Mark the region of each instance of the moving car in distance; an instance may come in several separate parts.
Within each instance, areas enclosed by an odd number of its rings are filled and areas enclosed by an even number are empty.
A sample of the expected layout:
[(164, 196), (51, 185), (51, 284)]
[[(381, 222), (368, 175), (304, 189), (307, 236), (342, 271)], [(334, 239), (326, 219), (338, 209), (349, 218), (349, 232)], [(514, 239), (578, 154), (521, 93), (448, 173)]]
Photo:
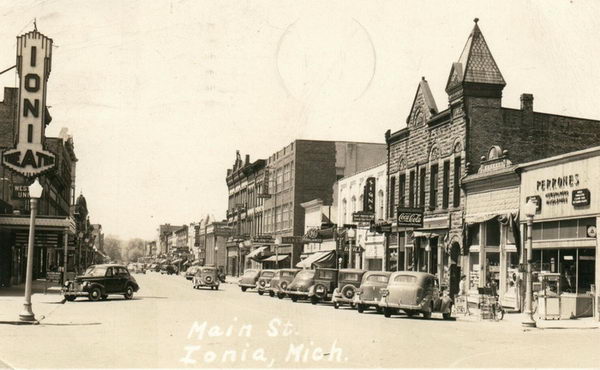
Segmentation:
[(116, 264), (103, 264), (99, 265), (93, 265), (88, 268), (83, 275), (77, 277), (72, 281), (66, 281), (62, 290), (63, 295), (67, 301), (73, 301), (78, 297), (82, 296), (87, 297), (92, 301), (105, 300), (111, 294), (118, 294), (122, 295), (127, 299), (132, 299), (135, 292), (139, 291), (139, 286), (134, 278), (129, 272), (125, 266)]
[(198, 269), (192, 281), (192, 285), (194, 289), (198, 289), (201, 287), (209, 287), (213, 290), (218, 290), (220, 284), (218, 274), (218, 269), (215, 267), (209, 266), (205, 266)]
[(391, 272), (373, 271), (368, 271), (363, 276), (360, 288), (356, 291), (355, 304), (359, 313), (363, 313), (363, 311), (372, 307), (381, 313), (381, 309), (379, 306), (379, 302), (382, 297), (381, 290), (386, 288), (388, 284)]
[(185, 274), (185, 278), (188, 280), (192, 280), (196, 273), (201, 267), (199, 266), (191, 266), (186, 270)]
[(238, 284), (244, 293), (247, 289), (251, 289), (256, 288), (258, 278), (259, 278), (260, 273), (261, 269), (248, 269), (244, 271), (244, 273), (240, 278)]
[(366, 270), (352, 269), (341, 269), (338, 274), (337, 285), (333, 293), (332, 301), (336, 309), (344, 304), (348, 304), (354, 307), (354, 299), (357, 291), (360, 286), (363, 276), (366, 272)]
[(413, 272), (403, 271), (391, 273), (387, 288), (381, 290), (383, 298), (378, 305), (382, 307), (385, 317), (389, 317), (393, 314), (402, 310), (409, 316), (413, 316), (418, 314), (422, 314), (424, 318), (430, 318), (433, 312), (441, 312), (444, 319), (451, 319), (451, 314), (452, 300), (440, 292), (438, 280), (434, 275), (423, 272)]

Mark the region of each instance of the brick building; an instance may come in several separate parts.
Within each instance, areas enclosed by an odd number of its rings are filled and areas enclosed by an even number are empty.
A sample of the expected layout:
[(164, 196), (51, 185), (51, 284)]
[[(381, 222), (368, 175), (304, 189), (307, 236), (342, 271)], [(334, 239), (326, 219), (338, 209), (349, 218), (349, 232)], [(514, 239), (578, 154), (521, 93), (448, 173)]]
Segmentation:
[(168, 224), (159, 225), (157, 232), (158, 233), (157, 238), (158, 254), (164, 256), (168, 253), (169, 247), (168, 240), (169, 236), (173, 237), (172, 234), (175, 231), (181, 228), (182, 226), (172, 225)]
[(454, 262), (462, 264), (458, 255), (467, 253), (463, 240), (464, 193), (461, 188), (461, 178), (470, 173), (477, 173), (481, 157), (493, 146), (498, 145), (509, 152), (514, 163), (526, 162), (600, 144), (600, 121), (533, 112), (533, 95), (525, 94), (521, 95), (521, 109), (502, 108), (502, 91), (506, 84), (475, 19), (475, 25), (457, 62), (452, 63), (446, 86), (449, 104), (446, 109), (439, 111), (425, 78), (419, 82), (409, 115), (406, 120), (407, 126), (399, 131), (386, 133), (388, 148), (388, 217), (393, 223), (397, 206), (423, 207), (425, 212), (424, 228), (408, 232), (396, 228), (394, 247), (399, 259), (399, 268), (424, 270), (439, 274), (443, 279), (444, 267)]
[(227, 266), (226, 270), (228, 274), (239, 275), (248, 266), (252, 266), (252, 262), (244, 257), (251, 251), (252, 241), (262, 236), (263, 224), (263, 208), (264, 200), (263, 196), (265, 189), (264, 184), (266, 160), (261, 159), (251, 162), (249, 154), (245, 156), (245, 160), (242, 159), (238, 150), (233, 167), (227, 170), (226, 180), (228, 188), (228, 207), (226, 215), (228, 225), (231, 229), (232, 234), (227, 241)]
[(334, 204), (334, 187), (337, 180), (370, 167), (385, 160), (386, 152), (386, 144), (336, 141), (296, 140), (267, 158), (267, 167), (270, 174), (268, 187), (270, 198), (264, 200), (264, 218), (263, 233), (272, 236), (280, 245), (269, 245), (268, 254), (276, 254), (280, 260), (279, 266), (294, 266), (299, 262), (303, 247), (301, 239), (305, 232), (305, 216), (302, 204), (315, 199), (320, 199), (325, 206)]
[[(64, 266), (65, 249), (67, 249), (68, 271), (74, 274), (76, 263), (77, 232), (74, 217), (75, 172), (77, 159), (75, 155), (72, 137), (63, 129), (57, 138), (45, 138), (44, 146), (56, 155), (56, 166), (51, 170), (39, 176), (39, 181), (44, 189), (38, 204), (38, 216), (36, 222), (35, 246), (33, 278), (43, 278), (49, 270), (57, 271)], [(29, 224), (29, 210), (28, 187), (31, 181), (0, 164), (0, 286), (24, 283)], [(18, 88), (4, 88), (4, 100), (0, 104), (0, 151), (13, 147), (16, 136), (18, 101)], [(49, 115), (46, 115), (46, 124), (50, 123)]]

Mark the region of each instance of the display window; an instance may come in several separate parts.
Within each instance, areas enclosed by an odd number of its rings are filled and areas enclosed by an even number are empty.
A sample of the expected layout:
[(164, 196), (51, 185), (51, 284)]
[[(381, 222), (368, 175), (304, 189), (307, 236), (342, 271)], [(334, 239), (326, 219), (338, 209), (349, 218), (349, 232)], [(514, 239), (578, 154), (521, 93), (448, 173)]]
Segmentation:
[(536, 276), (542, 273), (556, 273), (560, 274), (560, 288), (561, 292), (570, 293), (589, 293), (595, 280), (595, 248), (559, 248), (555, 249), (541, 249), (533, 250), (533, 260), (532, 267), (534, 274), (534, 283), (539, 282)]

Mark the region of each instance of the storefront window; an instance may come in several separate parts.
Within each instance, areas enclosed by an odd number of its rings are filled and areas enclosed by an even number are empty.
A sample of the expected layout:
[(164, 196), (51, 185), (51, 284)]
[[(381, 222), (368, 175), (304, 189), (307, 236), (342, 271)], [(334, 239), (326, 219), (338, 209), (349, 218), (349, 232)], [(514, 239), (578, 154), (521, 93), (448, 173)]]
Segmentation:
[(575, 219), (571, 220), (564, 220), (560, 221), (560, 238), (563, 239), (577, 238), (577, 229), (578, 221)]
[(500, 224), (497, 219), (498, 218), (494, 218), (486, 222), (486, 240), (487, 246), (500, 246)]
[(470, 273), (469, 278), (469, 289), (476, 289), (479, 285), (479, 252), (471, 252), (469, 255), (469, 269)]
[(468, 228), (470, 243), (472, 245), (478, 245), (480, 244), (479, 239), (479, 232), (480, 228), (479, 224), (469, 225)]
[(588, 293), (591, 289), (591, 285), (593, 285), (595, 280), (595, 256), (596, 252), (594, 248), (582, 248), (578, 250), (578, 262), (577, 285), (579, 293)]

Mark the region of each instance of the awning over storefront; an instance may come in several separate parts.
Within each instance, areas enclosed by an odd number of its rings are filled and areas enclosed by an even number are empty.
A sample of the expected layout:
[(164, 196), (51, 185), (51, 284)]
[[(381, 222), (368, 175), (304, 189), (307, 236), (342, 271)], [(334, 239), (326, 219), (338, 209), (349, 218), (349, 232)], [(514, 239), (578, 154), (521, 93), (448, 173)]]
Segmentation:
[(485, 213), (471, 214), (467, 214), (465, 217), (465, 223), (470, 224), (482, 223), (490, 220), (498, 216), (504, 216), (502, 215), (512, 214), (514, 215), (518, 213), (518, 209), (511, 209), (505, 210)]
[(434, 237), (439, 237), (439, 234), (435, 233), (428, 232), (414, 231), (413, 234), (413, 238), (422, 237), (429, 239), (436, 238)]
[(316, 252), (310, 255), (305, 259), (296, 264), (296, 267), (305, 268), (311, 268), (313, 264), (319, 267), (324, 267), (330, 264), (330, 260), (334, 260), (335, 256), (334, 255), (334, 251), (319, 251), (321, 252)]
[(274, 255), (260, 261), (263, 262), (277, 262), (282, 261), (290, 257), (288, 256), (290, 255)]
[(268, 248), (269, 247), (260, 247), (252, 251), (246, 255), (246, 258), (255, 259), (256, 259), (258, 255)]

